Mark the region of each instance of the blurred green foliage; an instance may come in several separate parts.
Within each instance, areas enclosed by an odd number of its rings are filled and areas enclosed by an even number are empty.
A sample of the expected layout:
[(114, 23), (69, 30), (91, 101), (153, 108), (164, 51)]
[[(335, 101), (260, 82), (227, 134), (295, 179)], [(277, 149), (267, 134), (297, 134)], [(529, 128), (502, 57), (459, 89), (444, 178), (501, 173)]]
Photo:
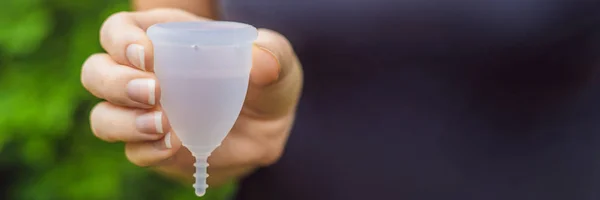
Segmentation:
[[(37, 200), (72, 199), (179, 199), (196, 199), (191, 185), (182, 185), (165, 179), (145, 169), (130, 164), (126, 159), (123, 152), (123, 144), (109, 144), (96, 139), (90, 131), (88, 117), (89, 111), (98, 100), (86, 92), (80, 83), (80, 68), (85, 59), (93, 53), (102, 51), (99, 45), (98, 35), (101, 24), (111, 13), (130, 9), (128, 0), (0, 0), (0, 171), (1, 199), (33, 199)], [(209, 190), (205, 199), (210, 200), (223, 199), (232, 191), (231, 186), (217, 190)]]

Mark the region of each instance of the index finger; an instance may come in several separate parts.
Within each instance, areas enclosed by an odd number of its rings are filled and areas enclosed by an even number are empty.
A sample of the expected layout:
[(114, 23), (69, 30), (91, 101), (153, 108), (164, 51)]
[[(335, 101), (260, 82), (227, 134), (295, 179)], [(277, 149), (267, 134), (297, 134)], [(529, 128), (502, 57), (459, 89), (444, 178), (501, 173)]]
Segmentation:
[(145, 32), (148, 27), (154, 24), (159, 23), (175, 21), (183, 21), (206, 20), (189, 13), (180, 10), (172, 9), (156, 9), (139, 12), (122, 12), (111, 15), (103, 24), (100, 33), (100, 39), (101, 45), (116, 63), (133, 67), (146, 71), (153, 71), (153, 51), (151, 42)]

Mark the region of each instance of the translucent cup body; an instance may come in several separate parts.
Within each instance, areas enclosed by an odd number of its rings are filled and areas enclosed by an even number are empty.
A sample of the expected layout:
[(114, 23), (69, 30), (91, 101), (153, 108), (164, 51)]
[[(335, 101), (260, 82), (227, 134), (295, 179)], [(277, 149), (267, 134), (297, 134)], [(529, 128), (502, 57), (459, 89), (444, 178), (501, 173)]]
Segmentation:
[(250, 70), (252, 63), (252, 44), (257, 35), (255, 28), (249, 25), (232, 22), (209, 21), (211, 22), (180, 22), (157, 24), (149, 28), (147, 33), (152, 42), (154, 50), (154, 68), (161, 90), (161, 97), (160, 102), (164, 112), (169, 119), (172, 129), (182, 142), (185, 147), (189, 149), (196, 158), (196, 182), (195, 186), (197, 195), (202, 196), (208, 186), (205, 181), (207, 165), (206, 161), (211, 152), (220, 144), (235, 123), (243, 105), (248, 86)]

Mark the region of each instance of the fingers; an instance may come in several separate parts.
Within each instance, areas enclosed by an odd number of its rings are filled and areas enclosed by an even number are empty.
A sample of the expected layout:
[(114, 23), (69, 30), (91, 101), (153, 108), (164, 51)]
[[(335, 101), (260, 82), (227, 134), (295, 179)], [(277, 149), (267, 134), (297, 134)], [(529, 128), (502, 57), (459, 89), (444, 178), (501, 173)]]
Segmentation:
[(181, 146), (181, 142), (176, 135), (171, 133), (167, 133), (162, 139), (157, 141), (143, 142), (137, 142), (127, 143), (125, 146), (125, 153), (128, 160), (136, 165), (145, 167), (158, 165), (168, 160), (179, 150)]
[(117, 64), (132, 66), (148, 72), (152, 65), (153, 59), (152, 48), (150, 40), (147, 37), (144, 30), (138, 25), (137, 25), (132, 13), (126, 12), (122, 12), (111, 15), (102, 26), (100, 33), (100, 39), (101, 45)]
[(81, 77), (81, 81), (84, 87), (94, 95), (100, 98), (105, 99), (114, 104), (131, 107), (145, 108), (149, 108), (155, 105), (160, 97), (160, 91), (158, 83), (156, 82), (154, 74), (134, 69), (133, 68), (118, 64), (112, 60), (110, 56), (106, 54), (95, 54), (87, 59), (83, 66)]
[(258, 47), (253, 50), (253, 66), (250, 76), (250, 82), (244, 108), (242, 112), (247, 115), (255, 117), (268, 118), (277, 118), (289, 114), (296, 106), (302, 86), (302, 72), (299, 60), (295, 54), (291, 45), (287, 39), (280, 34), (270, 30), (264, 29), (260, 29), (255, 45)]
[(168, 121), (161, 111), (150, 111), (120, 107), (107, 102), (102, 102), (95, 106), (91, 112), (90, 122), (91, 128), (96, 137), (108, 142), (134, 142), (158, 140), (164, 136), (165, 130), (169, 130), (170, 128)]
[(251, 82), (259, 86), (264, 86), (274, 82), (280, 78), (280, 76), (284, 76), (294, 64), (296, 60), (296, 56), (289, 41), (285, 37), (278, 33), (267, 29), (259, 29), (258, 37), (255, 43), (255, 48), (253, 51), (253, 66), (251, 74)]
[(170, 9), (157, 9), (141, 12), (122, 12), (111, 15), (103, 24), (100, 33), (100, 41), (102, 46), (106, 51), (114, 60), (118, 64), (134, 67), (144, 71), (153, 71), (153, 51), (151, 42), (144, 31), (153, 24), (172, 21), (184, 21), (201, 20), (201, 18), (180, 10)]
[(250, 77), (250, 83), (254, 86), (262, 87), (267, 86), (275, 82), (279, 78), (280, 72), (281, 67), (277, 58), (274, 53), (267, 49), (266, 48), (255, 45), (252, 52), (253, 54), (252, 67)]

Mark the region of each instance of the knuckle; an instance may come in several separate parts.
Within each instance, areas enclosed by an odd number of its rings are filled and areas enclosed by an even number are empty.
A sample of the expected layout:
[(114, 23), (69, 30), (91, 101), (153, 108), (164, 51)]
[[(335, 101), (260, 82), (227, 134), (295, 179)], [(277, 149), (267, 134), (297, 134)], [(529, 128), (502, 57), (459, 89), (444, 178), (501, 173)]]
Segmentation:
[(88, 78), (87, 77), (88, 74), (91, 74), (89, 73), (90, 69), (90, 58), (87, 58), (82, 65), (82, 67), (80, 77), (80, 81), (83, 87), (87, 90), (91, 92), (90, 87), (90, 83)]
[(92, 84), (90, 81), (89, 76), (93, 76), (97, 74), (96, 71), (95, 67), (100, 60), (103, 56), (103, 54), (99, 53), (97, 53), (90, 56), (86, 59), (82, 65), (81, 75), (80, 76), (82, 85), (83, 85), (85, 89), (90, 90), (90, 88)]
[(145, 162), (141, 159), (140, 158), (139, 153), (137, 148), (133, 148), (133, 146), (129, 143), (128, 142), (125, 146), (125, 155), (128, 161), (137, 166), (143, 167), (147, 167), (150, 165), (146, 162)]
[(107, 128), (103, 127), (105, 123), (103, 123), (104, 116), (102, 116), (106, 107), (108, 103), (109, 102), (102, 102), (97, 104), (92, 108), (90, 115), (90, 125), (92, 132), (95, 136), (96, 137), (107, 142), (115, 142), (116, 140), (111, 135), (104, 132)]
[(283, 147), (275, 146), (271, 146), (273, 147), (264, 147), (263, 152), (264, 152), (262, 158), (261, 156), (261, 160), (259, 161), (262, 166), (268, 166), (274, 164), (282, 157), (283, 153)]
[(127, 19), (130, 18), (131, 12), (125, 11), (119, 11), (121, 12), (117, 12), (109, 16), (104, 22), (101, 29), (101, 32), (105, 31), (107, 27), (109, 27), (115, 23), (117, 23)]
[(92, 132), (97, 138), (101, 138), (99, 134), (97, 125), (98, 119), (98, 110), (102, 103), (97, 103), (92, 109), (90, 113), (90, 127)]
[(131, 12), (127, 11), (120, 11), (118, 12), (117, 12), (113, 14), (108, 17), (107, 21), (112, 20), (122, 20), (128, 18), (130, 16)]
[(280, 160), (284, 153), (285, 148), (289, 134), (289, 131), (284, 132), (276, 131), (271, 132), (267, 131), (265, 132), (269, 134), (263, 135), (264, 142), (263, 140), (263, 145), (261, 145), (262, 150), (261, 165), (268, 166), (273, 164)]
[(91, 58), (91, 64), (85, 67), (86, 68), (82, 79), (85, 88), (91, 91), (96, 96), (107, 100), (113, 103), (119, 104), (127, 103), (123, 96), (125, 96), (125, 86), (130, 78), (130, 74), (126, 73), (126, 71), (120, 70), (116, 64), (109, 62), (99, 60), (102, 59), (111, 59), (111, 57), (105, 54)]
[(115, 25), (123, 22), (129, 20), (130, 17), (131, 19), (131, 12), (125, 11), (120, 11), (122, 12), (118, 12), (111, 15), (105, 20), (100, 29), (100, 41), (103, 47), (105, 47), (105, 51), (107, 46), (111, 46), (109, 45), (115, 42), (114, 41), (109, 32), (111, 30), (115, 30), (110, 27), (116, 26)]
[(91, 68), (89, 67), (94, 66), (98, 63), (101, 62), (108, 57), (108, 55), (104, 53), (95, 53), (91, 55), (84, 61), (83, 67), (86, 68)]
[(84, 87), (86, 87), (86, 89), (88, 89), (87, 86), (89, 86), (89, 82), (86, 81), (89, 79), (86, 79), (87, 75), (92, 74), (94, 73), (90, 73), (92, 69), (93, 61), (94, 63), (94, 58), (98, 56), (95, 54), (94, 54), (90, 56), (83, 62), (80, 77), (81, 77), (81, 81)]

